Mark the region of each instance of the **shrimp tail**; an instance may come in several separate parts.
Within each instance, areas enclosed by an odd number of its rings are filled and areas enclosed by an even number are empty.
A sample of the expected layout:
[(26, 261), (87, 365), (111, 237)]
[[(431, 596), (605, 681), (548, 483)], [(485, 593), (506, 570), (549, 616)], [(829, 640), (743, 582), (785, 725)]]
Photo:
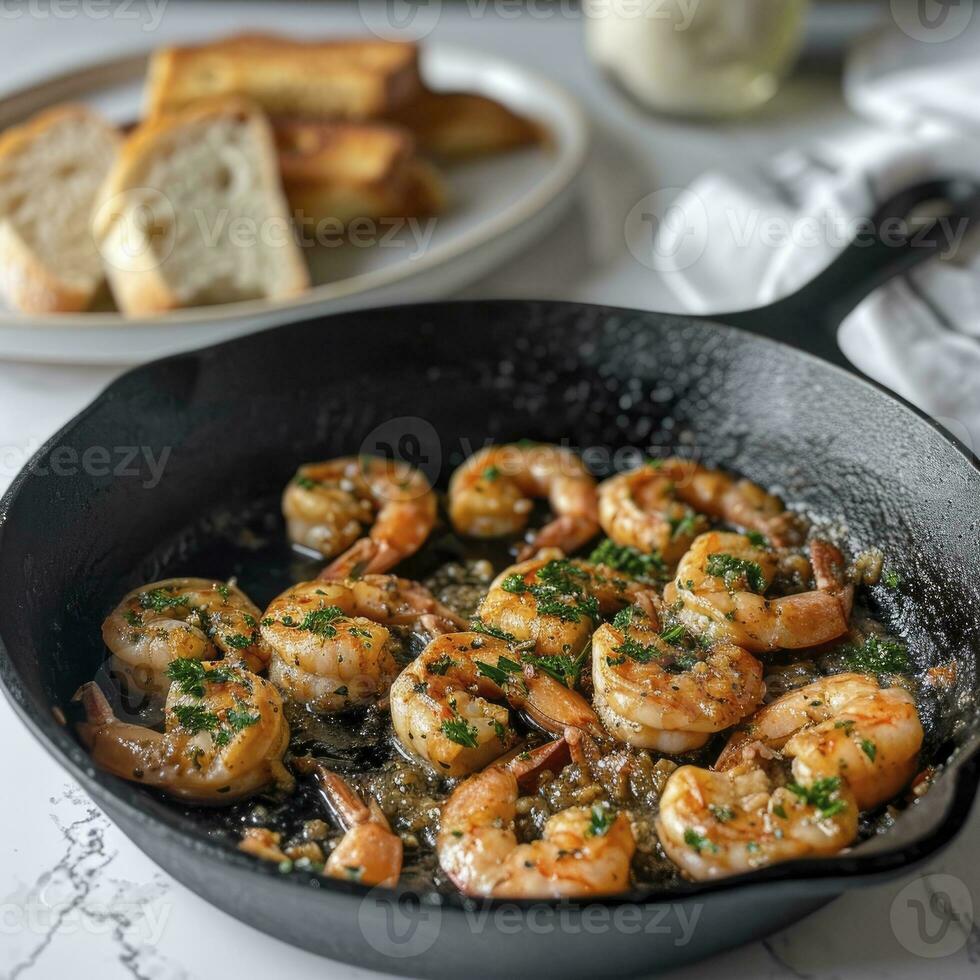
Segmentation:
[(536, 789), (539, 776), (546, 771), (557, 773), (570, 761), (568, 738), (563, 737), (529, 750), (523, 747), (519, 747), (502, 760), (496, 763), (512, 773), (516, 777), (520, 790), (526, 792)]
[(96, 739), (98, 730), (117, 721), (111, 706), (98, 684), (94, 682), (87, 682), (80, 687), (72, 697), (72, 702), (81, 703), (87, 720), (77, 726), (78, 734), (87, 748), (91, 749)]
[(332, 814), (344, 830), (349, 830), (358, 825), (369, 822), (375, 822), (387, 827), (387, 821), (373, 800), (374, 807), (365, 804), (343, 777), (328, 768), (321, 762), (316, 762), (312, 767), (317, 782), (324, 798)]
[(558, 548), (567, 555), (576, 551), (597, 535), (599, 528), (598, 521), (589, 517), (565, 515), (556, 518), (537, 531), (529, 542), (524, 545), (518, 553), (518, 562), (533, 558), (542, 548)]
[(370, 538), (361, 538), (322, 570), (318, 576), (318, 580), (339, 580), (351, 578), (358, 578), (368, 573), (383, 573), (399, 561), (394, 555), (394, 550)]

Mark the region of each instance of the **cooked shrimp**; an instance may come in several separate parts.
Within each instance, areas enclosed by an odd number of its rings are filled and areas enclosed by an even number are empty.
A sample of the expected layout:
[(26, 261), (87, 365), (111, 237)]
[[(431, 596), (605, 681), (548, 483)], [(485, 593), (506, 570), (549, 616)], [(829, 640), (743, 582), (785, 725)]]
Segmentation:
[(701, 632), (713, 639), (725, 639), (754, 652), (804, 648), (832, 641), (847, 632), (854, 588), (842, 581), (843, 560), (838, 550), (826, 542), (814, 541), (809, 545), (817, 589), (777, 598), (764, 597), (776, 571), (776, 557), (771, 551), (753, 543), (747, 536), (726, 532), (709, 532), (698, 537), (680, 562), (675, 578), (664, 590), (664, 601), (676, 607), (678, 616), (692, 631)]
[(546, 550), (537, 557), (507, 568), (494, 581), (478, 609), (477, 616), (485, 625), (519, 643), (533, 643), (536, 652), (541, 655), (575, 656), (585, 647), (602, 613), (613, 613), (628, 605), (645, 587), (608, 568), (563, 558), (558, 550)]
[(149, 584), (130, 592), (104, 622), (102, 629), (103, 638), (112, 654), (111, 667), (138, 689), (152, 693), (165, 693), (169, 687), (167, 667), (175, 659), (213, 660), (223, 656), (243, 660), (251, 670), (260, 671), (268, 665), (270, 652), (258, 632), (259, 610), (235, 584), (200, 578), (175, 578)]
[(492, 538), (516, 534), (525, 529), (535, 498), (547, 498), (554, 518), (536, 533), (519, 554), (521, 561), (543, 547), (557, 547), (568, 553), (574, 552), (598, 533), (596, 483), (579, 457), (569, 450), (547, 444), (491, 446), (475, 453), (454, 472), (449, 486), (449, 513), (454, 527), (462, 534), (482, 538)]
[(615, 894), (630, 888), (630, 866), (636, 847), (629, 818), (623, 811), (615, 814), (602, 804), (573, 807), (550, 816), (541, 839), (519, 845), (514, 829), (518, 791), (517, 778), (504, 768), (492, 767), (466, 780), (455, 790), (443, 808), (437, 851), (440, 865), (461, 891), (470, 896), (508, 898), (542, 898), (587, 897)]
[(281, 761), (289, 740), (289, 728), (283, 714), (281, 698), (273, 684), (239, 666), (220, 661), (208, 663), (184, 659), (179, 670), (171, 668), (176, 678), (167, 696), (164, 733), (117, 719), (99, 687), (91, 682), (82, 686), (75, 697), (84, 707), (87, 721), (78, 725), (79, 735), (97, 765), (120, 777), (162, 790), (167, 794), (190, 802), (215, 805), (233, 802), (274, 784), (289, 788), (293, 782)]
[(403, 856), (403, 845), (399, 836), (391, 831), (389, 824), (377, 802), (372, 797), (366, 805), (344, 779), (320, 763), (314, 763), (314, 772), (331, 812), (346, 833), (331, 853), (323, 870), (327, 876), (374, 886), (394, 887), (400, 878)]
[(463, 776), (483, 767), (504, 754), (520, 739), (511, 725), (509, 709), (499, 702), (506, 701), (527, 713), (541, 727), (560, 735), (568, 725), (601, 734), (601, 726), (585, 698), (534, 666), (533, 657), (527, 663), (506, 641), (476, 632), (446, 634), (433, 640), (418, 658), (405, 668), (391, 687), (390, 709), (394, 730), (403, 750), (448, 776)]
[(683, 766), (671, 773), (663, 792), (655, 826), (666, 855), (689, 877), (698, 880), (718, 878), (801, 857), (836, 853), (853, 841), (858, 831), (858, 808), (849, 787), (836, 778), (805, 784), (777, 785), (763, 768), (745, 764), (723, 773), (691, 766)]
[[(416, 552), (423, 544), (434, 527), (437, 511), (436, 497), (423, 474), (407, 464), (361, 455), (302, 465), (284, 492), (282, 506), (290, 539), (327, 557), (340, 556), (321, 573), (324, 578), (341, 578), (365, 572), (382, 573)], [(371, 527), (367, 537), (362, 537), (365, 527)]]
[(594, 707), (611, 735), (633, 746), (671, 753), (685, 752), (702, 746), (710, 735), (738, 723), (760, 705), (765, 691), (762, 664), (742, 648), (722, 641), (706, 652), (683, 642), (688, 637), (683, 627), (669, 628), (662, 633), (655, 619), (638, 607), (632, 607), (595, 632), (592, 643), (592, 673), (594, 689)]
[(723, 770), (774, 750), (791, 760), (794, 776), (801, 784), (838, 776), (848, 783), (861, 810), (869, 809), (895, 796), (914, 777), (924, 734), (913, 698), (904, 688), (880, 689), (876, 677), (852, 673), (823, 678), (786, 694), (761, 709), (741, 731), (733, 734), (715, 766)]
[(782, 502), (748, 480), (738, 480), (720, 471), (705, 468), (690, 460), (675, 457), (659, 460), (610, 478), (599, 486), (599, 521), (604, 531), (616, 544), (632, 546), (646, 553), (657, 552), (669, 563), (676, 563), (697, 536), (708, 529), (708, 517), (767, 535), (774, 545), (782, 546), (799, 541), (798, 517), (786, 511)]
[(273, 653), (269, 677), (288, 695), (325, 714), (373, 702), (385, 694), (397, 671), (388, 626), (413, 626), (433, 634), (462, 627), (462, 621), (433, 598), (426, 588), (408, 580), (384, 575), (369, 575), (345, 582), (315, 581), (293, 585), (271, 603), (261, 622), (261, 634)]

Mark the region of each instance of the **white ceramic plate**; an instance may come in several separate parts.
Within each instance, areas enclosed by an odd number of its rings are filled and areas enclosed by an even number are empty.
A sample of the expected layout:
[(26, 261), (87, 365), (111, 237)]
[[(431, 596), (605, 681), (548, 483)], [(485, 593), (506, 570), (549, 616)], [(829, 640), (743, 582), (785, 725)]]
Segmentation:
[[(589, 132), (581, 108), (563, 89), (548, 80), (507, 61), (473, 51), (435, 44), (423, 49), (423, 75), (433, 88), (472, 91), (490, 96), (543, 124), (552, 136), (549, 148), (525, 150), (445, 169), (452, 201), (450, 208), (430, 226), (404, 227), (385, 247), (315, 246), (308, 253), (316, 286), (303, 296), (284, 302), (246, 302), (174, 312), (159, 317), (127, 320), (114, 311), (31, 317), (0, 307), (0, 359), (85, 364), (128, 364), (199, 347), (284, 322), (361, 307), (439, 298), (473, 281), (538, 239), (555, 223), (571, 199), (573, 183), (585, 160)], [(138, 119), (146, 56), (140, 55), (69, 73), (0, 100), (0, 128), (7, 127), (48, 106), (65, 101), (86, 101), (120, 124)]]

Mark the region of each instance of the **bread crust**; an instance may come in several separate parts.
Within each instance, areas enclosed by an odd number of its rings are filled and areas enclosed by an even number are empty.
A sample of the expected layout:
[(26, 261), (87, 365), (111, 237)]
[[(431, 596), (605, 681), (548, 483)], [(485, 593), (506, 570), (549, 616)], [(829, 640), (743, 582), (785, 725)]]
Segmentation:
[(439, 92), (424, 90), (416, 99), (389, 113), (387, 117), (390, 121), (406, 128), (414, 135), (422, 152), (444, 159), (463, 160), (545, 143), (545, 134), (540, 125), (515, 113), (502, 104), (482, 95), (466, 92)]
[(243, 34), (203, 45), (162, 48), (153, 55), (147, 80), (145, 107), (148, 116), (180, 110), (202, 98), (230, 96), (249, 98), (272, 115), (328, 119), (367, 119), (377, 117), (414, 99), (421, 90), (417, 45), (406, 42), (354, 39), (319, 41), (298, 41), (270, 34)]

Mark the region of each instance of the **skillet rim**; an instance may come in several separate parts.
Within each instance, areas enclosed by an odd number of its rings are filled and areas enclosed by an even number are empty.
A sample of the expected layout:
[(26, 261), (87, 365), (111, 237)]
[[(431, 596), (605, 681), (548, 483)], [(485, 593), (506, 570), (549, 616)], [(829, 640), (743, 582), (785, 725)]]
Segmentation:
[[(942, 849), (962, 831), (980, 791), (980, 726), (954, 752), (932, 794), (945, 796), (925, 833), (908, 844), (865, 855), (860, 850), (827, 857), (787, 861), (719, 880), (637, 890), (623, 895), (586, 900), (527, 899), (473, 899), (458, 893), (423, 892), (427, 899), (455, 913), (504, 905), (522, 908), (549, 906), (581, 909), (597, 905), (656, 905), (781, 882), (820, 883), (828, 893), (911, 869)], [(402, 885), (387, 890), (300, 871), (284, 875), (271, 863), (243, 853), (228, 843), (211, 840), (184, 827), (187, 818), (177, 811), (152, 812), (140, 805), (147, 790), (96, 768), (84, 748), (51, 713), (30, 701), (0, 628), (0, 686), (18, 718), (41, 746), (100, 804), (106, 798), (135, 825), (154, 834), (162, 844), (186, 848), (219, 864), (258, 874), (285, 887), (305, 887), (307, 891), (344, 894), (363, 899), (367, 894), (396, 900), (399, 895), (418, 895), (418, 890)], [(310, 324), (383, 312), (387, 316), (422, 315), (431, 310), (476, 308), (564, 308), (616, 316), (671, 318), (713, 333), (721, 332), (786, 349), (790, 354), (837, 373), (907, 410), (962, 456), (967, 465), (980, 475), (980, 460), (965, 444), (918, 407), (876, 381), (818, 357), (787, 342), (756, 334), (747, 326), (733, 326), (711, 315), (702, 316), (557, 300), (495, 299), (438, 301), (366, 308), (271, 327), (215, 344), (149, 361), (123, 372), (100, 391), (93, 400), (49, 437), (17, 474), (0, 500), (0, 552), (11, 507), (33, 475), (34, 467), (118, 388), (171, 362), (212, 356), (224, 349), (282, 329), (297, 329)], [(110, 817), (127, 838), (143, 851), (121, 823)], [(738, 314), (742, 324), (752, 311)]]

